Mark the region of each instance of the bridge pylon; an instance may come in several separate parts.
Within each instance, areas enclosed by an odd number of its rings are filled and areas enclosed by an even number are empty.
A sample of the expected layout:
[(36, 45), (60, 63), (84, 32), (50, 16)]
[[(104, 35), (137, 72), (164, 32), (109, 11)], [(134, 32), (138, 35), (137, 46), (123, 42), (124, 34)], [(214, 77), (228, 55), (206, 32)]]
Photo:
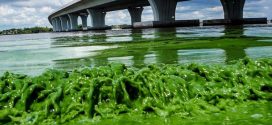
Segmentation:
[(87, 9), (87, 11), (89, 14), (91, 18), (93, 28), (101, 28), (105, 27), (105, 20), (106, 12), (105, 12), (101, 10), (91, 9)]
[(78, 15), (76, 14), (68, 14), (68, 15), (70, 22), (70, 30), (74, 31), (78, 29)]
[(245, 0), (220, 0), (223, 7), (224, 13), (224, 18), (228, 20), (238, 20), (243, 19), (243, 11), (245, 3)]
[(175, 21), (175, 16), (176, 8), (178, 0), (148, 0), (152, 8), (154, 16), (154, 21), (167, 22), (171, 21)]
[(130, 14), (131, 18), (131, 22), (132, 26), (135, 22), (141, 22), (141, 19), (142, 13), (144, 9), (143, 7), (129, 7), (128, 10)]
[(60, 16), (61, 24), (63, 32), (64, 31), (68, 31), (69, 30), (68, 21), (69, 20), (68, 16), (64, 15), (66, 16)]

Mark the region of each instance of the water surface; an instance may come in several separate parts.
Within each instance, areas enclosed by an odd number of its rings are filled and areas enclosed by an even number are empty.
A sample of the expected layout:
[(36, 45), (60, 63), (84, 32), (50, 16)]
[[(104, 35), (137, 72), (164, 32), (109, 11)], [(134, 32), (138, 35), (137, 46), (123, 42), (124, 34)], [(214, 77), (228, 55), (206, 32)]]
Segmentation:
[(171, 28), (164, 29), (120, 30), (93, 31), (83, 32), (57, 33), (28, 34), (24, 35), (0, 36), (0, 74), (9, 71), (17, 73), (21, 73), (31, 75), (39, 75), (46, 69), (50, 68), (68, 70), (84, 66), (91, 67), (105, 65), (114, 62), (120, 62), (130, 66), (139, 67), (155, 63), (176, 64), (197, 63), (201, 63), (209, 65), (216, 64), (227, 64), (233, 61), (248, 57), (256, 59), (263, 58), (272, 58), (272, 25), (247, 25), (245, 26), (236, 26), (232, 27), (226, 26), (193, 27)]

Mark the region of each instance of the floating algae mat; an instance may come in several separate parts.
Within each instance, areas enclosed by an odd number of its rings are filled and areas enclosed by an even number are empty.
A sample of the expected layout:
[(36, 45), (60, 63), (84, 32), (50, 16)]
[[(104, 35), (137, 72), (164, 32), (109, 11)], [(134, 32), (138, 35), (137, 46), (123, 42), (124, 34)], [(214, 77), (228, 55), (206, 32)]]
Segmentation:
[(113, 64), (103, 67), (80, 69), (69, 72), (49, 70), (40, 76), (34, 77), (9, 73), (5, 73), (0, 80), (0, 124), (51, 124), (142, 124), (228, 124), (272, 124), (272, 59), (267, 59), (256, 61), (245, 59), (234, 64), (225, 66), (210, 66), (194, 64), (186, 65), (152, 65), (139, 69), (125, 66), (121, 64)]

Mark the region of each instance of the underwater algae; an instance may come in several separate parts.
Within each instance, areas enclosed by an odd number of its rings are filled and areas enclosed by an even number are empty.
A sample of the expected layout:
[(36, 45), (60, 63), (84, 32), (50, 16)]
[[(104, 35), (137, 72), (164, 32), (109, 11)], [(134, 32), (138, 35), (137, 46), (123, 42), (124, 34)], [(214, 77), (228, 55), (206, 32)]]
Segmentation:
[(244, 59), (234, 64), (226, 65), (209, 65), (211, 66), (197, 64), (183, 65), (170, 65), (156, 64), (141, 68), (126, 67), (124, 64), (111, 64), (107, 66), (92, 68), (77, 69), (71, 72), (53, 70), (49, 70), (41, 75), (34, 77), (9, 73), (5, 73), (0, 79), (0, 124), (153, 124), (224, 124), (268, 124), (272, 122), (272, 59), (266, 59), (255, 61), (248, 59)]

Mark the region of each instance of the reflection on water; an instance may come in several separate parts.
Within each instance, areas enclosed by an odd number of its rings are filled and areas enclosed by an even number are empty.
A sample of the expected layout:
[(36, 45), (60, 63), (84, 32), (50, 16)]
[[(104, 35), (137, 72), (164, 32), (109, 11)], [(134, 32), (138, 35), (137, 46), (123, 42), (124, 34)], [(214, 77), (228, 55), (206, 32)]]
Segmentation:
[(155, 63), (178, 64), (188, 63), (221, 64), (235, 60), (241, 59), (247, 56), (255, 59), (257, 58), (272, 57), (271, 48), (272, 44), (271, 40), (272, 32), (272, 26), (268, 25), (254, 26), (256, 25), (248, 25), (246, 26), (241, 26), (227, 27), (223, 26), (174, 28), (156, 29), (121, 30), (113, 31), (112, 30), (68, 33), (36, 34), (30, 35), (8, 36), (0, 36), (0, 73), (8, 71), (27, 74), (36, 75), (42, 72), (47, 68), (52, 68), (70, 70), (79, 67), (86, 66), (90, 67), (106, 65), (107, 63), (118, 62), (123, 63), (129, 66), (133, 66), (140, 67), (146, 65)]
[(244, 31), (245, 33), (245, 29), (244, 26), (238, 25), (236, 26), (224, 26), (223, 36), (221, 37), (241, 37), (245, 36)]

